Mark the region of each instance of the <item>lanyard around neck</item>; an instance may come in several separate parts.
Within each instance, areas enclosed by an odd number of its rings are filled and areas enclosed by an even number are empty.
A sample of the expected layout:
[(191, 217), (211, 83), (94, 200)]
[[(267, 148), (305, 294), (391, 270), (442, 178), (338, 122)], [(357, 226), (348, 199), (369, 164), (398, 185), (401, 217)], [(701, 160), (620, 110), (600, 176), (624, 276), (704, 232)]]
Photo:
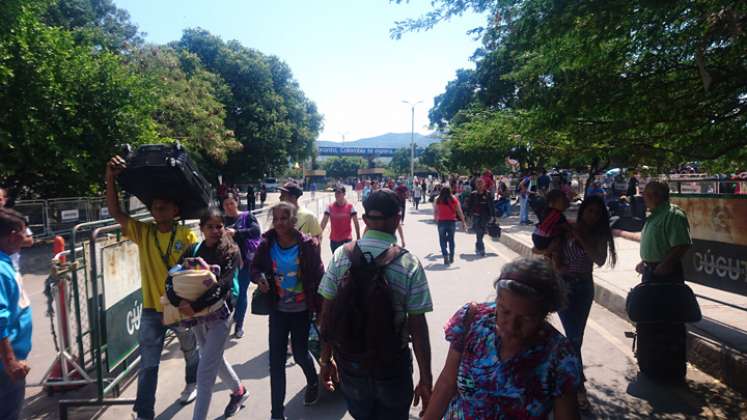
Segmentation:
[(176, 225), (174, 224), (172, 228), (171, 236), (165, 254), (161, 249), (160, 243), (158, 237), (157, 230), (157, 226), (153, 224), (153, 234), (158, 252), (168, 271), (170, 267), (169, 256), (171, 254), (176, 234)]

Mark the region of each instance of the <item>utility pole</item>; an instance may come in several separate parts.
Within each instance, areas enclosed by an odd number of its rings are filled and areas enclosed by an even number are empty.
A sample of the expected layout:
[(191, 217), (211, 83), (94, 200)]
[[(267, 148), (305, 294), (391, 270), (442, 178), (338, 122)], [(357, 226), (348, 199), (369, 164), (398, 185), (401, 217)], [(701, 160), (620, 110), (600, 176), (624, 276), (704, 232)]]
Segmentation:
[(415, 106), (423, 102), (422, 100), (414, 103), (404, 100), (401, 102), (408, 104), (411, 108), (411, 142), (410, 149), (411, 153), (410, 172), (410, 182), (413, 182), (414, 178), (414, 163), (415, 153), (414, 130), (414, 114)]

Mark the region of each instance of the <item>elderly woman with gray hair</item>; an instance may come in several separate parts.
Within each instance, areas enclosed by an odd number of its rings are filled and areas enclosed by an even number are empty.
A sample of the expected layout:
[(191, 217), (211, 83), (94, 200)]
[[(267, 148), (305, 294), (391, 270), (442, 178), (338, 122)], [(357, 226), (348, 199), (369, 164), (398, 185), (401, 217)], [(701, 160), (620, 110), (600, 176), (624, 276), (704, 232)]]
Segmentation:
[(579, 419), (576, 394), (581, 382), (581, 363), (571, 343), (546, 321), (547, 315), (563, 307), (566, 300), (566, 292), (560, 280), (547, 262), (537, 259), (522, 258), (506, 264), (494, 284), (497, 294), (495, 301), (486, 303), (471, 303), (462, 307), (446, 325), (445, 334), (450, 346), (445, 365), (436, 384), (424, 419), (544, 419), (552, 413), (556, 420)]

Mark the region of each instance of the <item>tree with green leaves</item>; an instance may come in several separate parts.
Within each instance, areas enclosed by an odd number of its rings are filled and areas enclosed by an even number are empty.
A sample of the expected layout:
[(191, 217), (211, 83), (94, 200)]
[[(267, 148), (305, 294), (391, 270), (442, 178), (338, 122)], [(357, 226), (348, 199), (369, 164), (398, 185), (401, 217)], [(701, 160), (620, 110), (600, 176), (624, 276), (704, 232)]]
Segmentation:
[(240, 151), (242, 146), (234, 137), (233, 132), (225, 127), (226, 110), (220, 99), (230, 97), (230, 90), (220, 77), (206, 70), (196, 55), (184, 50), (178, 51), (166, 46), (148, 46), (134, 52), (129, 59), (129, 63), (133, 70), (145, 77), (158, 101), (152, 114), (160, 140), (165, 142), (178, 141), (187, 147), (203, 175), (210, 179), (216, 179), (220, 172), (219, 168), (227, 162), (230, 154)]
[(0, 10), (0, 114), (0, 183), (24, 198), (93, 195), (101, 191), (103, 163), (126, 143), (133, 145), (178, 141), (184, 144), (205, 176), (214, 181), (220, 173), (230, 182), (255, 179), (283, 168), (290, 161), (301, 162), (313, 153), (313, 142), (321, 129), (322, 117), (294, 79), (288, 66), (279, 59), (244, 47), (235, 41), (226, 43), (204, 31), (187, 31), (181, 41), (169, 46), (144, 46), (135, 25), (130, 22), (127, 12), (116, 7), (112, 0), (6, 0)]
[(200, 29), (186, 29), (180, 41), (173, 43), (174, 48), (187, 50), (198, 57), (208, 70), (220, 76), (230, 89), (230, 95), (225, 98), (226, 116), (225, 123), (243, 147), (241, 151), (230, 155), (227, 163), (221, 169), (226, 179), (233, 180), (258, 178), (281, 169), (289, 161), (303, 161), (312, 154), (315, 140), (322, 127), (322, 118), (313, 102), (306, 98), (295, 80), (288, 66), (276, 57), (267, 56), (256, 50), (244, 47), (236, 41), (225, 42), (218, 37)]
[(422, 166), (433, 169), (440, 174), (446, 174), (452, 169), (451, 160), (451, 149), (443, 143), (430, 143), (418, 158), (418, 163)]
[(333, 178), (341, 178), (356, 177), (359, 169), (368, 167), (366, 161), (361, 158), (351, 157), (334, 157), (324, 162), (323, 166), (326, 171), (327, 176)]
[(389, 168), (392, 173), (397, 176), (409, 174), (410, 170), (411, 152), (409, 148), (401, 148), (396, 150), (389, 164)]
[(68, 29), (79, 43), (89, 43), (113, 53), (123, 52), (143, 45), (143, 40), (136, 25), (132, 23), (128, 12), (117, 7), (112, 0), (48, 0), (48, 6), (42, 17), (42, 22), (49, 26)]
[[(471, 101), (462, 110), (477, 109), (493, 113), (498, 120), (506, 112), (520, 120), (507, 134), (521, 135), (547, 163), (566, 164), (595, 161), (605, 164), (630, 165), (643, 164), (664, 169), (689, 160), (716, 161), (733, 169), (746, 166), (747, 125), (747, 3), (722, 0), (652, 2), (634, 1), (572, 1), (568, 2), (476, 0), (436, 0), (432, 11), (421, 17), (398, 22), (392, 32), (396, 38), (408, 31), (428, 29), (442, 21), (470, 10), (486, 15), (486, 25), (473, 31), (482, 36), (483, 46), (476, 54), (476, 69), (468, 82), (475, 85)], [(431, 123), (448, 127), (468, 123), (471, 115), (483, 116), (482, 112), (465, 114), (454, 109), (452, 97), (466, 82), (458, 79), (448, 86), (433, 110), (448, 110), (446, 122), (435, 117)]]
[(90, 44), (79, 44), (71, 32), (63, 28), (47, 26), (39, 17), (45, 11), (46, 1), (12, 3), (0, 10), (0, 21), (8, 25), (0, 34), (0, 154), (1, 182), (21, 195), (49, 197), (86, 195), (100, 190), (103, 165), (120, 144), (126, 142), (136, 143), (153, 142), (158, 138), (156, 126), (151, 117), (157, 99), (146, 82), (124, 65), (121, 58), (107, 51), (93, 52)]

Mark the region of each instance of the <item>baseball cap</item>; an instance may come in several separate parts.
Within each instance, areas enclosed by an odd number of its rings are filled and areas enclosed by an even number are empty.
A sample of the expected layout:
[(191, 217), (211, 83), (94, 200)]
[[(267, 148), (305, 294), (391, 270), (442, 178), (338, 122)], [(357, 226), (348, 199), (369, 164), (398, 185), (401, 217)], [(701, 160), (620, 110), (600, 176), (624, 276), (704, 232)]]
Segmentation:
[(286, 182), (283, 186), (279, 188), (279, 190), (290, 194), (298, 198), (302, 196), (303, 192), (298, 185), (294, 182)]
[(381, 189), (370, 193), (370, 194), (363, 204), (365, 211), (365, 216), (370, 219), (376, 220), (387, 219), (399, 214), (400, 210), (400, 201), (396, 193), (389, 189)]

